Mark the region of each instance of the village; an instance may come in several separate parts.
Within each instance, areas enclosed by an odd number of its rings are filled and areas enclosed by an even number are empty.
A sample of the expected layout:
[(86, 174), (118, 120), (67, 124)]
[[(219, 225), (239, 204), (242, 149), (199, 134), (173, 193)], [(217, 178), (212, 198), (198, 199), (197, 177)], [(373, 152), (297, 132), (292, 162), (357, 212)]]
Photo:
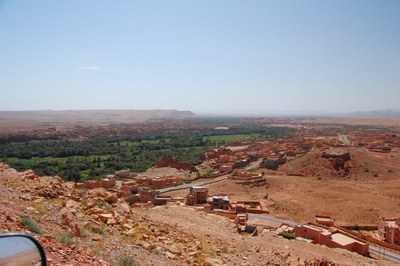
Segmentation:
[[(192, 207), (199, 211), (216, 214), (230, 219), (236, 225), (237, 233), (252, 236), (274, 234), (287, 238), (309, 243), (324, 245), (331, 248), (340, 248), (366, 256), (381, 257), (380, 248), (396, 253), (400, 251), (400, 217), (378, 217), (374, 223), (355, 225), (337, 223), (329, 216), (315, 213), (315, 220), (302, 223), (276, 218), (270, 214), (268, 197), (261, 199), (234, 199), (234, 191), (215, 193), (211, 194), (208, 187), (221, 182), (228, 182), (251, 190), (255, 188), (269, 188), (269, 176), (286, 176), (303, 177), (313, 175), (319, 170), (304, 166), (304, 170), (285, 168), (286, 164), (316, 149), (321, 149), (320, 159), (328, 162), (324, 167), (329, 178), (349, 179), (359, 168), (352, 160), (350, 149), (362, 149), (378, 155), (398, 156), (397, 149), (400, 145), (399, 132), (342, 132), (341, 130), (304, 128), (299, 128), (296, 134), (303, 136), (275, 141), (242, 141), (234, 146), (226, 147), (218, 147), (204, 154), (205, 162), (196, 169), (208, 175), (190, 173), (188, 170), (182, 176), (170, 174), (149, 177), (145, 175), (132, 173), (128, 170), (122, 170), (99, 181), (91, 180), (76, 184), (76, 189), (85, 189), (97, 191), (111, 204), (115, 204), (122, 199), (132, 208), (138, 208), (168, 205)], [(97, 218), (108, 225), (114, 225), (118, 223), (111, 213), (100, 213)], [(383, 176), (376, 168), (364, 172), (374, 177)], [(174, 160), (169, 159), (168, 161), (173, 168)], [(318, 175), (317, 180), (325, 178)]]
[[(400, 251), (400, 217), (389, 218), (381, 217), (377, 225), (361, 226), (342, 226), (336, 225), (331, 217), (316, 215), (315, 221), (299, 224), (292, 221), (283, 221), (275, 219), (264, 219), (255, 215), (248, 217), (252, 214), (268, 214), (269, 210), (265, 202), (256, 200), (238, 201), (230, 201), (227, 195), (209, 195), (206, 187), (195, 186), (189, 188), (189, 194), (184, 198), (164, 197), (155, 191), (144, 189), (139, 189), (137, 194), (128, 198), (126, 202), (133, 202), (130, 206), (134, 208), (145, 206), (155, 206), (168, 204), (192, 206), (207, 212), (211, 212), (231, 219), (236, 225), (238, 233), (254, 236), (270, 233), (276, 234), (289, 239), (293, 239), (309, 243), (325, 245), (332, 248), (342, 248), (366, 256), (370, 256), (369, 242), (391, 250)], [(99, 191), (106, 188), (105, 200), (114, 204), (118, 202), (118, 197), (128, 196), (131, 189), (138, 189), (132, 186), (131, 182), (127, 182), (119, 189), (115, 188), (116, 183), (115, 179), (104, 179), (100, 181), (89, 181), (79, 188), (93, 189)], [(171, 176), (148, 181), (156, 188), (164, 188), (169, 185), (181, 185)], [(98, 219), (109, 225), (118, 224), (113, 214), (98, 214)], [(376, 232), (375, 237), (370, 236), (372, 231)], [(160, 186), (159, 179), (164, 180)], [(114, 191), (118, 196), (114, 198)]]
[[(400, 170), (400, 133), (398, 129), (376, 127), (355, 129), (346, 125), (302, 123), (295, 121), (263, 119), (257, 121), (258, 125), (291, 127), (283, 137), (271, 137), (254, 134), (242, 135), (240, 139), (227, 143), (220, 143), (216, 137), (215, 145), (201, 154), (201, 163), (196, 165), (166, 156), (142, 172), (126, 168), (104, 175), (100, 178), (76, 182), (66, 181), (56, 176), (40, 176), (31, 170), (19, 172), (5, 164), (0, 164), (0, 174), (5, 176), (3, 194), (13, 191), (21, 206), (28, 205), (20, 211), (39, 221), (47, 221), (48, 231), (57, 238), (60, 230), (74, 240), (104, 251), (104, 242), (108, 243), (107, 254), (114, 254), (113, 249), (125, 249), (127, 244), (137, 253), (137, 258), (157, 261), (159, 255), (175, 263), (194, 265), (203, 263), (207, 253), (209, 265), (231, 265), (238, 258), (241, 262), (236, 265), (260, 265), (263, 257), (259, 257), (260, 252), (265, 252), (264, 257), (276, 257), (265, 243), (266, 239), (275, 243), (273, 249), (278, 250), (290, 245), (291, 252), (298, 252), (297, 258), (310, 259), (305, 251), (318, 246), (318, 258), (322, 254), (337, 258), (336, 252), (350, 252), (354, 260), (378, 260), (384, 264), (390, 261), (400, 262), (400, 199), (398, 195), (398, 174)], [(190, 242), (180, 245), (185, 237), (173, 234), (178, 224), (185, 234), (193, 227), (197, 233)], [(240, 251), (234, 256), (226, 251), (240, 246), (243, 241), (253, 246), (243, 255)], [(218, 242), (220, 238), (230, 241), (230, 245), (220, 248), (221, 243), (215, 244), (207, 251), (207, 244), (211, 237)], [(230, 127), (208, 125), (210, 132), (226, 132)], [(18, 216), (9, 214), (11, 224), (19, 220)], [(54, 249), (46, 247), (53, 257), (60, 256)], [(281, 253), (281, 263), (288, 260), (288, 254)], [(111, 128), (104, 127), (105, 134), (111, 133)]]

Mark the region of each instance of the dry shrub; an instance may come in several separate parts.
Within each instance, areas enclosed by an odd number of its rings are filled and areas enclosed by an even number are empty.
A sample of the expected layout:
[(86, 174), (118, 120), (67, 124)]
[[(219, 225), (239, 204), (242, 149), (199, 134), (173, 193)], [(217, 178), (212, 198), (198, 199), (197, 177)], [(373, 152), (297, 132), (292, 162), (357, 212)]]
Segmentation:
[(33, 232), (38, 234), (42, 234), (43, 232), (43, 231), (39, 226), (33, 219), (28, 216), (21, 216), (21, 223), (28, 229)]
[(307, 259), (304, 261), (304, 265), (307, 266), (338, 266), (338, 264), (325, 258), (314, 258), (310, 259)]

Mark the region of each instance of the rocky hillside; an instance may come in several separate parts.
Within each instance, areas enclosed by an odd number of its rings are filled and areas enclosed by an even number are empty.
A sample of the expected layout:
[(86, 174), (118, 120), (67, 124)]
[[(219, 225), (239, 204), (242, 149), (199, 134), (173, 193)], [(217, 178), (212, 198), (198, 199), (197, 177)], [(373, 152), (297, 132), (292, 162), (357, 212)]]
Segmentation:
[(231, 220), (188, 207), (175, 205), (159, 207), (131, 207), (119, 196), (114, 187), (104, 188), (77, 188), (76, 184), (63, 182), (59, 177), (39, 177), (33, 171), (18, 172), (7, 165), (0, 163), (0, 219), (2, 232), (26, 232), (38, 238), (45, 248), (50, 265), (230, 265), (381, 265), (388, 264), (375, 261), (344, 250), (330, 249), (326, 247), (287, 240), (272, 234), (254, 237), (238, 234)]

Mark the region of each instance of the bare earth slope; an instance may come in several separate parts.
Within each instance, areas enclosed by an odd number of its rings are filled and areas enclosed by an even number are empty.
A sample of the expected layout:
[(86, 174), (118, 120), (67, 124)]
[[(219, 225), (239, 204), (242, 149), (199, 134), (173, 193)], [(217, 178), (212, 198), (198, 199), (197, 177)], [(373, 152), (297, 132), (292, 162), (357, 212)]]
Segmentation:
[[(313, 265), (324, 258), (332, 263), (324, 265), (385, 265), (370, 259), (347, 251), (287, 240), (271, 234), (255, 237), (238, 234), (234, 228), (232, 221), (188, 207), (180, 206), (168, 206), (152, 208), (132, 208), (122, 201), (114, 198), (112, 190), (96, 189), (90, 190), (78, 189), (71, 183), (65, 183), (56, 177), (38, 177), (30, 171), (20, 173), (0, 163), (0, 219), (2, 232), (23, 231), (33, 234), (43, 243), (51, 265), (130, 265), (122, 262), (130, 262), (134, 265), (304, 265), (307, 259)], [(32, 228), (21, 223), (21, 216), (29, 216), (43, 232), (39, 234), (32, 232)]]
[[(392, 153), (383, 153), (371, 152), (364, 148), (357, 148), (352, 147), (348, 148), (322, 149), (315, 148), (304, 155), (293, 158), (279, 168), (279, 170), (286, 172), (287, 174), (296, 173), (300, 173), (306, 176), (318, 177), (322, 179), (343, 179), (378, 180), (379, 178), (386, 180), (396, 178), (400, 172), (400, 157), (397, 149), (394, 149)], [(333, 150), (337, 152), (348, 153), (350, 159), (342, 165), (337, 165), (337, 170), (334, 163), (338, 163), (334, 159), (324, 158), (324, 154), (330, 151)], [(349, 172), (346, 174), (344, 168), (348, 167)]]
[[(215, 184), (209, 185), (210, 194), (226, 194), (233, 200), (268, 199), (271, 214), (289, 218), (299, 222), (312, 221), (316, 215), (327, 215), (333, 217), (340, 224), (356, 225), (365, 224), (377, 225), (380, 216), (387, 217), (397, 217), (400, 212), (400, 154), (398, 148), (394, 149), (391, 153), (378, 153), (369, 151), (363, 148), (340, 148), (350, 151), (350, 171), (348, 175), (344, 175), (341, 169), (335, 170), (330, 160), (322, 157), (324, 150), (315, 149), (286, 163), (279, 168), (280, 172), (293, 173), (301, 173), (305, 175), (266, 175), (267, 186), (253, 187), (238, 185), (229, 180)], [(266, 171), (260, 168), (259, 172)]]

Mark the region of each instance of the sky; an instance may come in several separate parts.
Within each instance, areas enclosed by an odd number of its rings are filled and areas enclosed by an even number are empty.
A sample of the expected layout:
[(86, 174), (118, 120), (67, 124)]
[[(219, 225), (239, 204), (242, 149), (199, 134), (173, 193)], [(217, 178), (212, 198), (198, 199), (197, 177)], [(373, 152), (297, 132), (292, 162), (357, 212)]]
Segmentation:
[(278, 113), (332, 113), (400, 108), (400, 0), (337, 0), (333, 1), (307, 0), (302, 1), (272, 0), (252, 1), (220, 0), (177, 1), (89, 0), (0, 0), (0, 110), (134, 109), (168, 109), (189, 110), (199, 113), (273, 114)]

